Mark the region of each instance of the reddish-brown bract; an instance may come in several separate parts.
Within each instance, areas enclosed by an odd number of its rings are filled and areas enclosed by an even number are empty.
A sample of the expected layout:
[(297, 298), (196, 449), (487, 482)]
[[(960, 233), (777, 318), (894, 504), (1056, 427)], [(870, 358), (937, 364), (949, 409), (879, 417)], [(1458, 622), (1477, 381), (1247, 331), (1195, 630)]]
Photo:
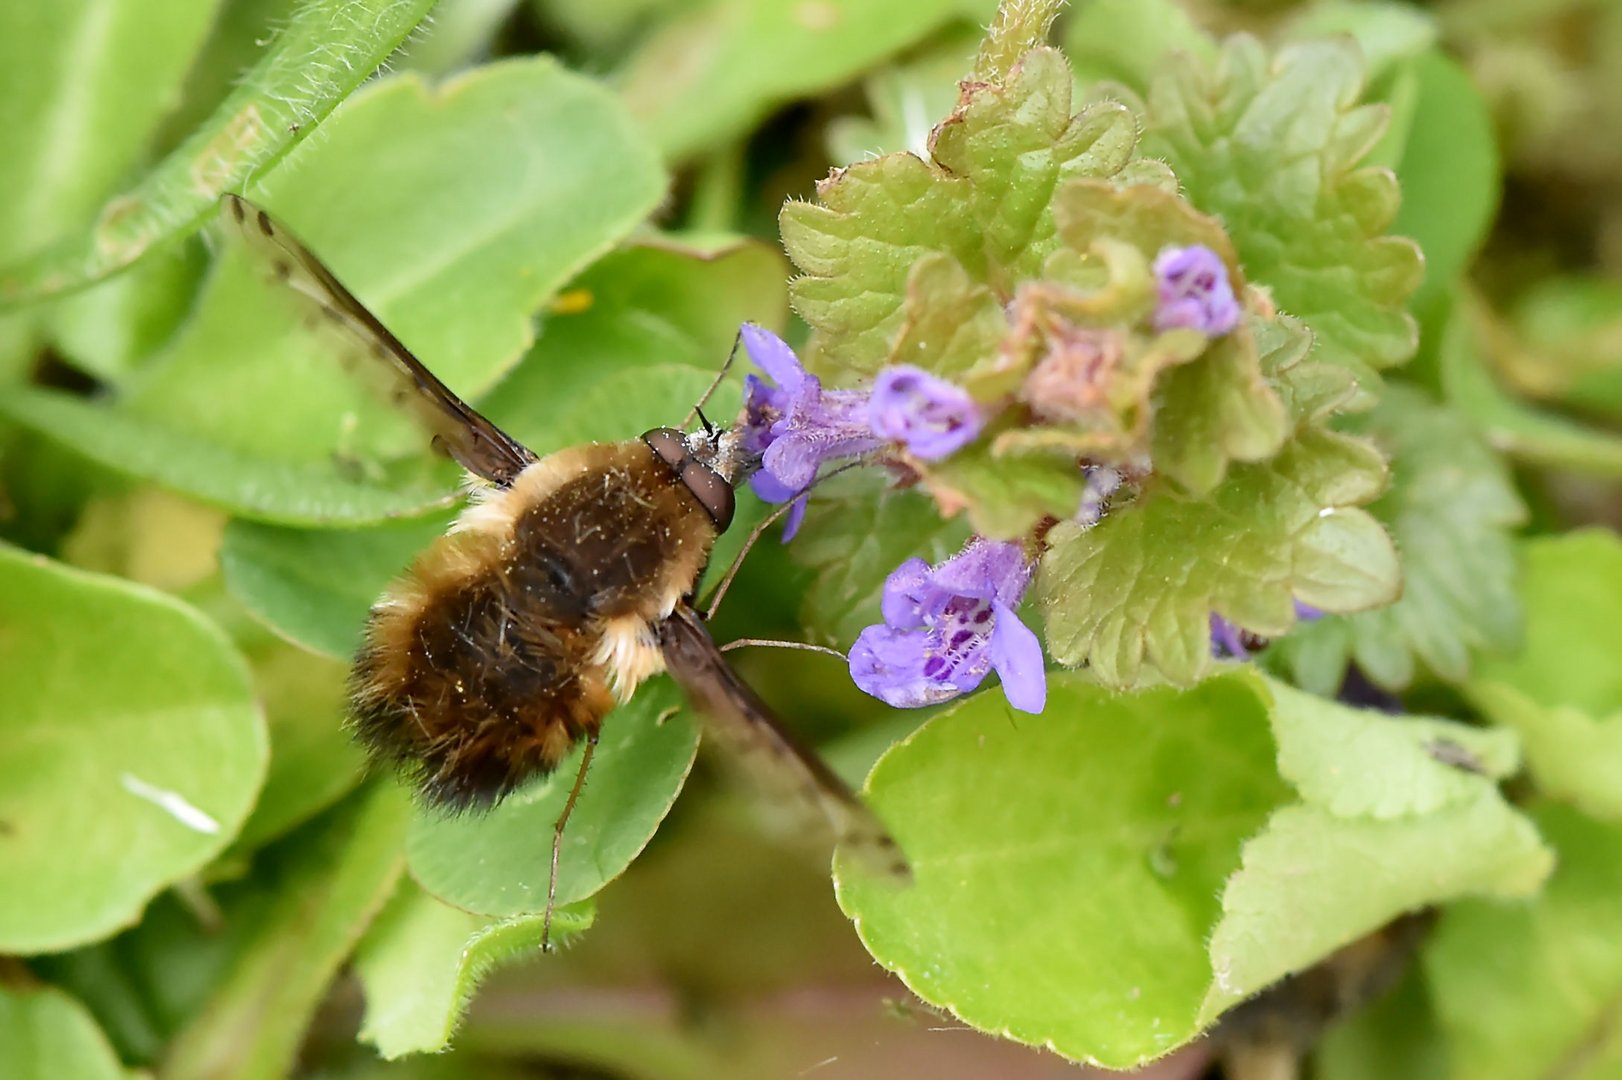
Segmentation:
[(534, 776), (552, 771), (578, 740), (595, 733), (608, 710), (664, 665), (654, 628), (694, 588), (717, 534), (716, 524), (672, 465), (639, 439), (569, 448), (528, 466), (512, 485), (471, 506), (375, 607), (351, 678), (356, 729), (375, 754), (399, 762), (430, 802), (450, 808), (489, 805)]

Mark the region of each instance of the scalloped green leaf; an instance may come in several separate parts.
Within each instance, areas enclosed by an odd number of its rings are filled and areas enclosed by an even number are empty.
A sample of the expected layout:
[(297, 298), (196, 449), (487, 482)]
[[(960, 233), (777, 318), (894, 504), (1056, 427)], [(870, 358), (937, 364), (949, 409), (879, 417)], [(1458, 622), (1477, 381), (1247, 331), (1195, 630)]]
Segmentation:
[(222, 633), (190, 608), (161, 593), (115, 579), (84, 573), (4, 546), (0, 551), (0, 823), (0, 949), (25, 954), (69, 948), (105, 937), (136, 920), (150, 899), (166, 886), (195, 873), (227, 845), (246, 819), (265, 773), (266, 736), (245, 663)]
[(1384, 107), (1356, 105), (1363, 88), (1362, 62), (1355, 44), (1333, 40), (1287, 45), (1272, 55), (1253, 38), (1238, 36), (1226, 42), (1214, 66), (1178, 53), (1162, 62), (1148, 93), (1142, 153), (1163, 157), (1176, 174), (1185, 196), (1203, 212), (1220, 218), (1232, 237), (1249, 279), (1268, 288), (1280, 309), (1302, 319), (1314, 330), (1321, 358), (1345, 366), (1369, 386), (1378, 385), (1378, 371), (1409, 359), (1417, 342), (1416, 324), (1404, 306), (1423, 276), (1420, 252), (1410, 240), (1383, 235), (1397, 215), (1399, 196), (1395, 178), (1386, 170), (1358, 167), (1386, 124)]
[(1526, 518), (1505, 463), (1479, 438), (1466, 418), (1450, 407), (1435, 404), (1417, 389), (1392, 385), (1373, 412), (1352, 419), (1346, 427), (1373, 438), (1391, 461), (1392, 485), (1368, 510), (1388, 528), (1401, 553), (1404, 593), (1388, 608), (1301, 625), (1277, 646), (1278, 653), (1301, 686), (1329, 695), (1339, 688), (1347, 663), (1353, 659), (1374, 683), (1393, 690), (1408, 686), (1420, 665), (1451, 683), (1468, 679), (1475, 654), (1511, 650), (1518, 640), (1521, 620), (1512, 529)]
[(0, 1073), (13, 1080), (132, 1080), (134, 1074), (127, 1072), (88, 1010), (79, 1001), (52, 987), (17, 989), (0, 987)]
[[(559, 907), (587, 899), (620, 874), (645, 847), (682, 788), (697, 750), (698, 732), (688, 717), (676, 710), (681, 698), (668, 679), (644, 685), (630, 702), (606, 716), (585, 785), (566, 828), (559, 861), (556, 896)], [(425, 890), (449, 904), (472, 913), (503, 918), (544, 912), (548, 889), (553, 829), (578, 773), (583, 747), (578, 747), (552, 773), (525, 786), (486, 813), (451, 816), (420, 808), (412, 823), (407, 844), (412, 876)]]
[(1214, 670), (1209, 623), (1212, 613), (1263, 636), (1281, 637), (1296, 622), (1293, 599), (1325, 611), (1353, 611), (1392, 602), (1401, 582), (1396, 553), (1380, 524), (1356, 505), (1369, 501), (1385, 483), (1384, 460), (1368, 442), (1306, 426), (1271, 461), (1232, 467), (1225, 482), (1206, 498), (1193, 498), (1151, 478), (1133, 503), (1111, 512), (1091, 528), (1063, 521), (1050, 532), (1038, 579), (1050, 654), (1063, 664), (1087, 664), (1107, 686), (1137, 685), (1151, 668), (1178, 685), (1195, 682)]
[(794, 307), (814, 330), (807, 358), (818, 373), (839, 381), (873, 374), (888, 358), (903, 320), (908, 278), (917, 259), (933, 251), (951, 256), (972, 278), (1007, 299), (1018, 280), (1039, 275), (1046, 257), (1060, 246), (1050, 204), (1057, 186), (1070, 177), (1108, 177), (1130, 162), (1136, 140), (1135, 121), (1123, 106), (1106, 102), (1071, 115), (1071, 76), (1060, 53), (1042, 48), (1027, 55), (1004, 85), (977, 84), (933, 135), (929, 162), (910, 154), (896, 154), (840, 169), (818, 185), (819, 203), (789, 203), (779, 217), (785, 247), (803, 275), (790, 286)]
[(255, 879), (225, 904), (225, 919), (233, 932), (232, 951), (220, 979), (165, 1052), (163, 1075), (172, 1080), (269, 1080), (291, 1074), (308, 1027), (336, 974), (399, 882), (404, 865), (402, 846), (410, 807), (400, 791), (388, 784), (372, 782), (256, 859)]
[[(211, 212), (221, 192), (235, 190), (271, 165), (365, 81), (425, 16), (434, 0), (311, 0), (296, 7), (271, 47), (206, 121), (128, 191), (110, 200), (88, 231), (0, 271), (0, 304), (13, 304), (82, 287), (127, 266), (161, 241), (188, 230)], [(147, 61), (137, 40), (155, 20), (147, 5), (126, 4), (135, 32), (114, 38), (121, 62), (137, 67)], [(108, 24), (93, 22), (79, 40), (93, 49), (107, 43)], [(207, 15), (206, 4), (176, 6), (172, 17)], [(80, 88), (96, 68), (74, 66), (71, 77)], [(122, 120), (132, 102), (121, 97), (107, 104)], [(94, 135), (99, 144), (120, 126), (102, 123)], [(168, 106), (169, 83), (154, 107)], [(118, 9), (105, 1), (94, 10), (99, 14)], [(3, 95), (9, 100), (31, 100), (26, 93)], [(7, 66), (7, 70), (28, 71), (31, 65)], [(30, 49), (28, 37), (16, 39), (21, 48)]]
[(1558, 854), (1559, 862), (1542, 895), (1519, 905), (1465, 900), (1446, 909), (1422, 956), (1430, 995), (1445, 1038), (1453, 1077), (1487, 1080), (1535, 1080), (1555, 1076), (1600, 1080), (1622, 1071), (1622, 1042), (1616, 1035), (1622, 991), (1622, 907), (1615, 902), (1622, 889), (1622, 827), (1596, 822), (1567, 807), (1543, 805), (1532, 808), (1533, 817)]
[[(867, 0), (822, 0), (815, 4), (770, 0), (707, 0), (657, 26), (615, 73), (624, 100), (670, 161), (678, 161), (746, 134), (773, 109), (796, 99), (848, 83), (882, 59), (918, 41), (962, 12), (964, 0), (920, 0), (907, 4), (872, 3)], [(994, 5), (985, 0), (980, 5), (988, 15)]]
[[(1360, 711), (1268, 681), (1281, 772), (1296, 786), (1305, 801), (1276, 810), (1262, 830), (1244, 844), (1241, 868), (1229, 879), (1222, 895), (1222, 916), (1208, 940), (1215, 979), (1200, 1013), (1205, 1022), (1287, 974), (1303, 969), (1406, 912), (1466, 895), (1528, 896), (1546, 879), (1554, 860), (1532, 824), (1505, 801), (1492, 780), (1514, 769), (1514, 742), (1487, 737), (1462, 724)], [(1487, 776), (1439, 762), (1433, 750), (1440, 739), (1477, 753)]]
[(1077, 1059), (1123, 1069), (1159, 1056), (1198, 1034), (1196, 1015), (1213, 977), (1205, 942), (1220, 913), (1216, 902), (1223, 882), (1238, 866), (1238, 849), (1291, 794), (1275, 771), (1265, 703), (1248, 677), (1212, 679), (1185, 693), (1163, 688), (1126, 696), (1091, 685), (1078, 673), (1051, 676), (1045, 715), (1015, 725), (999, 692), (979, 693), (931, 719), (883, 756), (868, 777), (865, 797), (890, 826), (912, 865), (914, 881), (905, 887), (846, 872), (842, 859), (835, 863), (838, 898), (870, 952), (923, 999), (978, 1028)]
[(1524, 646), (1514, 655), (1485, 658), (1464, 692), (1486, 717), (1519, 733), (1524, 743), (1529, 769), (1541, 790), (1606, 820), (1622, 821), (1622, 684), (1616, 661), (1617, 628), (1622, 625), (1622, 541), (1607, 530), (1591, 529), (1527, 541), (1523, 548), (1527, 566), (1520, 590), (1527, 610)]
[[(367, 998), (366, 1013), (358, 1038), (374, 1046), (385, 1060), (446, 1049), (479, 984), (495, 967), (540, 956), (544, 920), (534, 914), (494, 920), (450, 907), (406, 881), (359, 944), (354, 963)], [(556, 911), (551, 926), (551, 941), (558, 945), (589, 928), (595, 915), (589, 902)]]
[[(304, 144), (250, 193), (276, 214), (445, 382), (465, 398), (476, 399), (516, 365), (535, 337), (533, 315), (556, 290), (638, 224), (664, 195), (665, 179), (657, 160), (608, 91), (544, 56), (482, 67), (434, 88), (413, 75), (382, 80), (352, 99), (324, 125), (325, 138)], [(316, 340), (299, 326), (304, 314), (240, 244), (230, 244), (184, 332), (150, 368), (125, 405), (131, 411), (227, 449), (302, 463), (383, 456), (420, 442), (395, 411), (349, 378), (335, 355), (343, 346)]]
[(1477, 795), (1416, 817), (1386, 821), (1338, 817), (1313, 804), (1279, 809), (1259, 836), (1245, 843), (1242, 868), (1230, 878), (1222, 895), (1223, 917), (1209, 940), (1216, 981), (1201, 1013), (1207, 1021), (1284, 975), (1307, 968), (1336, 949), (1374, 931), (1402, 913), (1463, 896), (1484, 894), (1521, 899), (1537, 891), (1555, 862), (1532, 824), (1482, 781)]

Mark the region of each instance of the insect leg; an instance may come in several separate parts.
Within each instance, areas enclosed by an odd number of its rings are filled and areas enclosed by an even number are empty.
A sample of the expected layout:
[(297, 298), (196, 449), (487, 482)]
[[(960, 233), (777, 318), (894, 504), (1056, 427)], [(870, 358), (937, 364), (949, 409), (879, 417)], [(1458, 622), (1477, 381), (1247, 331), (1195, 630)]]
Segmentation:
[(745, 558), (755, 544), (770, 527), (791, 511), (797, 501), (804, 496), (817, 484), (866, 463), (866, 458), (860, 458), (816, 477), (787, 501), (778, 506), (749, 533), (736, 556), (724, 575), (713, 591), (703, 613), (706, 621), (712, 619)]
[(542, 952), (551, 952), (550, 932), (555, 906), (556, 888), (562, 841), (566, 824), (573, 811), (583, 786), (598, 739), (597, 731), (593, 731), (587, 737), (580, 767), (564, 807), (554, 826), (546, 907), (543, 919)]

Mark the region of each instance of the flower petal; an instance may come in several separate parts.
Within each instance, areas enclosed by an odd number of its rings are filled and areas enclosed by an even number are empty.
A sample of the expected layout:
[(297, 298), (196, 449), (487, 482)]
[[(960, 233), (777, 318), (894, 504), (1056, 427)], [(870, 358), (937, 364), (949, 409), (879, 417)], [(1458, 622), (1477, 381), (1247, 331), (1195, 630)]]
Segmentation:
[(1227, 268), (1221, 257), (1208, 247), (1197, 244), (1185, 247), (1169, 246), (1161, 250), (1152, 264), (1157, 283), (1158, 302), (1154, 319), (1155, 328), (1163, 331), (1180, 328), (1194, 329), (1214, 338), (1232, 331), (1238, 322), (1240, 311), (1229, 280)]
[(1044, 658), (1039, 640), (1010, 607), (996, 600), (993, 604), (995, 622), (989, 642), (991, 664), (1001, 678), (1004, 692), (1010, 704), (1015, 708), (1028, 713), (1041, 713), (1045, 705), (1046, 687)]
[(932, 576), (935, 586), (954, 594), (979, 599), (995, 599), (1007, 604), (1018, 603), (1031, 578), (1031, 566), (1025, 556), (1023, 545), (1017, 542), (990, 541), (976, 536), (968, 542), (963, 549), (934, 569)]
[(880, 372), (870, 397), (869, 421), (872, 431), (882, 438), (901, 442), (909, 452), (925, 460), (940, 460), (973, 441), (985, 423), (979, 406), (965, 390), (922, 369), (908, 365), (893, 365)]
[(922, 558), (914, 557), (905, 561), (886, 578), (881, 600), (881, 610), (885, 623), (892, 628), (905, 629), (921, 627), (944, 606), (951, 595), (933, 583), (931, 569)]
[(740, 328), (740, 335), (746, 351), (753, 362), (776, 382), (778, 386), (791, 393), (798, 389), (805, 376), (804, 368), (793, 350), (780, 338), (771, 332), (755, 324), (745, 322)]
[(849, 665), (852, 679), (861, 690), (897, 708), (915, 708), (948, 700), (962, 691), (938, 682), (924, 675), (928, 634), (921, 630), (900, 631), (883, 625), (874, 625), (863, 630), (850, 650)]

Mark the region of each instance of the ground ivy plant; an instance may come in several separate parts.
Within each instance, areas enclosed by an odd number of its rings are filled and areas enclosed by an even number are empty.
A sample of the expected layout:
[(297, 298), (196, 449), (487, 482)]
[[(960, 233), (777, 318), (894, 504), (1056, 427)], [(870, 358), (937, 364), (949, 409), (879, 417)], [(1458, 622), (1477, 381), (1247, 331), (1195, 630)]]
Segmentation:
[[(966, 1024), (988, 1075), (1037, 1075), (1051, 1060), (1249, 1076), (1269, 1052), (1333, 1077), (1603, 1077), (1621, 1068), (1622, 922), (1614, 903), (1622, 841), (1622, 544), (1610, 528), (1622, 471), (1615, 283), (1494, 221), (1502, 174), (1491, 114), (1495, 16), (1330, 1), (1243, 20), (1162, 0), (952, 0), (697, 0), (204, 3), (162, 15), (133, 0), (0, 10), (0, 1073), (8, 1077), (512, 1076), (539, 1061), (656, 1078), (794, 1076), (839, 1059), (862, 1075), (943, 1073), (934, 1027)], [(911, 868), (900, 882), (836, 851), (829, 881), (800, 839), (703, 764), (700, 728), (672, 684), (656, 679), (610, 717), (559, 854), (554, 955), (540, 953), (554, 824), (575, 774), (574, 759), (482, 815), (440, 816), (364, 762), (345, 730), (345, 670), (372, 601), (455, 516), (458, 478), (396, 414), (346, 377), (340, 356), (208, 221), (221, 192), (240, 191), (278, 215), (451, 386), (538, 453), (676, 423), (736, 354), (706, 412), (736, 425), (752, 458), (736, 527), (718, 546), (712, 583), (764, 525), (714, 621), (717, 639), (784, 637), (838, 652), (737, 651), (738, 668), (885, 820)], [(804, 990), (836, 1004), (825, 1031), (780, 1002)]]

